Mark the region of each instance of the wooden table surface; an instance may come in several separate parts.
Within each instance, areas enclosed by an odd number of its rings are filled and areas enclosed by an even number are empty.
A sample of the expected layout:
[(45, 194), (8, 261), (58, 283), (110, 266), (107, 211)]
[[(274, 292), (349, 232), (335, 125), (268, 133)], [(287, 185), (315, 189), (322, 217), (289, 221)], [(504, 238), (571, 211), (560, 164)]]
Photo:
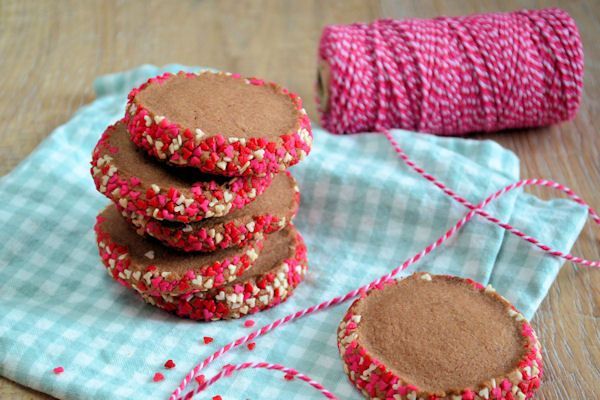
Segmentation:
[[(68, 120), (76, 109), (93, 99), (92, 80), (98, 75), (130, 68), (143, 63), (164, 64), (174, 62), (191, 65), (202, 65), (263, 77), (283, 84), (302, 95), (312, 118), (316, 118), (313, 89), (316, 67), (316, 49), (322, 27), (327, 24), (367, 21), (382, 17), (428, 17), (492, 11), (508, 11), (526, 7), (562, 6), (577, 20), (584, 43), (586, 63), (585, 83), (582, 106), (574, 121), (543, 129), (518, 131), (487, 136), (516, 152), (522, 161), (523, 177), (544, 177), (566, 183), (599, 210), (600, 161), (598, 137), (600, 122), (600, 1), (570, 1), (358, 1), (177, 1), (1, 1), (0, 7), (0, 119), (4, 127), (0, 131), (0, 175), (6, 174), (35, 148), (54, 128)], [(567, 262), (533, 321), (544, 347), (546, 375), (537, 399), (600, 399), (600, 271), (576, 267)], [(572, 252), (592, 259), (600, 259), (598, 230), (588, 224)], [(45, 399), (49, 397), (0, 378), (0, 399)]]

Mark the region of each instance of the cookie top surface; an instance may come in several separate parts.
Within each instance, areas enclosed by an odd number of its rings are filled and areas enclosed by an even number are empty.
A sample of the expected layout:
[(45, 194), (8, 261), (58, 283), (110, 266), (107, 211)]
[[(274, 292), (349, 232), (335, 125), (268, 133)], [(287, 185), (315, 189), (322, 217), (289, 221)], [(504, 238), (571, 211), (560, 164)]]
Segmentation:
[(463, 279), (445, 276), (431, 276), (432, 280), (424, 279), (419, 275), (414, 275), (406, 279), (385, 286), (380, 290), (373, 290), (355, 304), (354, 312), (362, 317), (358, 329), (358, 341), (370, 354), (407, 382), (429, 392), (446, 392), (463, 388), (474, 387), (492, 378), (504, 376), (516, 367), (525, 354), (526, 340), (521, 332), (521, 324), (509, 315), (510, 304), (493, 292), (482, 291)]
[[(188, 271), (212, 265), (216, 262), (241, 257), (246, 254), (247, 248), (229, 248), (217, 252), (205, 253), (186, 253), (171, 249), (152, 239), (147, 239), (137, 235), (131, 226), (123, 219), (114, 205), (110, 205), (100, 215), (100, 229), (107, 234), (111, 241), (126, 248), (131, 262), (129, 269), (143, 271), (150, 265), (154, 265), (160, 272), (166, 272), (176, 275), (183, 275)], [(151, 259), (147, 255), (150, 251), (152, 255)]]
[(300, 114), (295, 105), (279, 86), (267, 84), (261, 85), (250, 84), (244, 79), (216, 73), (204, 73), (199, 75), (178, 74), (160, 83), (155, 83), (147, 86), (136, 95), (136, 102), (144, 106), (151, 114), (163, 116), (168, 120), (192, 131), (200, 129), (209, 136), (219, 134), (228, 137), (246, 138), (251, 137), (273, 137), (290, 133), (298, 129)]
[(164, 164), (145, 155), (130, 141), (128, 133), (123, 122), (118, 122), (108, 137), (107, 144), (117, 151), (106, 151), (113, 159), (113, 163), (118, 169), (121, 176), (130, 177), (134, 176), (140, 179), (142, 183), (147, 185), (154, 184), (160, 187), (173, 187), (177, 189), (181, 192), (189, 195), (191, 187), (200, 182), (214, 182), (220, 185), (226, 184), (237, 178), (230, 178), (218, 175), (212, 175), (206, 174), (195, 168), (187, 167), (175, 167)]

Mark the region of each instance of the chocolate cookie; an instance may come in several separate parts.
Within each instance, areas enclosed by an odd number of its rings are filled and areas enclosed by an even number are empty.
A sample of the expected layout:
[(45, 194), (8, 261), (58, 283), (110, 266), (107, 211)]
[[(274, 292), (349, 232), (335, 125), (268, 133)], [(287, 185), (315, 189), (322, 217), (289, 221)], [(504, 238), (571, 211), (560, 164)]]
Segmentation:
[(233, 176), (263, 175), (282, 171), (302, 160), (310, 151), (312, 143), (312, 133), (309, 119), (298, 96), (275, 84), (255, 78), (246, 79), (236, 74), (204, 72), (197, 74), (181, 72), (175, 75), (168, 73), (151, 79), (130, 93), (124, 120), (134, 143), (145, 150), (152, 156), (174, 165), (195, 167), (206, 173)]
[(123, 208), (129, 212), (147, 216), (155, 219), (175, 221), (186, 223), (212, 217), (220, 217), (251, 202), (271, 184), (272, 175), (227, 178), (222, 176), (206, 175), (194, 168), (174, 168), (161, 164), (141, 153), (129, 139), (125, 126), (121, 121), (105, 130), (93, 153), (91, 172), (98, 190)]
[(286, 171), (275, 176), (271, 185), (253, 202), (241, 209), (237, 209), (222, 217), (205, 219), (199, 222), (186, 224), (166, 221), (160, 221), (121, 209), (122, 214), (131, 224), (135, 226), (139, 234), (152, 236), (168, 246), (190, 252), (195, 251), (208, 252), (235, 246), (242, 246), (255, 239), (261, 239), (263, 235), (281, 230), (292, 220), (298, 210), (300, 194), (296, 183), (290, 172)]
[(531, 398), (539, 386), (542, 373), (542, 360), (540, 345), (531, 326), (513, 306), (490, 287), (485, 288), (476, 282), (455, 277), (418, 273), (400, 281), (393, 281), (369, 292), (352, 304), (338, 329), (338, 347), (344, 363), (344, 367), (351, 381), (368, 399), (420, 399), (470, 400), (483, 399), (523, 400)]
[(270, 308), (282, 302), (288, 298), (304, 278), (307, 268), (306, 248), (302, 238), (293, 225), (289, 225), (286, 229), (266, 236), (263, 250), (253, 266), (233, 282), (221, 288), (180, 296), (154, 296), (141, 293), (144, 300), (151, 304), (182, 317), (203, 321), (209, 321), (238, 318)]
[(98, 215), (95, 228), (100, 256), (110, 275), (116, 280), (126, 286), (150, 295), (159, 295), (165, 293), (173, 295), (217, 288), (233, 281), (249, 269), (255, 262), (263, 247), (263, 240), (254, 240), (242, 248), (232, 248), (217, 252), (192, 254), (179, 252), (168, 248), (151, 239), (145, 239), (135, 233), (133, 229), (121, 216), (114, 205), (110, 205)]

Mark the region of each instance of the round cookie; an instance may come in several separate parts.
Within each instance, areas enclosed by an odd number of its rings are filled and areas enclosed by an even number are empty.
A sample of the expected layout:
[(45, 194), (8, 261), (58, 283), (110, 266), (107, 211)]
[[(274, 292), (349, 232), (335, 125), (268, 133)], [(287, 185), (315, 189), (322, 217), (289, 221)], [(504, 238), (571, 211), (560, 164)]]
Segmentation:
[(490, 286), (486, 288), (471, 280), (441, 275), (418, 273), (399, 281), (392, 281), (370, 291), (354, 302), (343, 319), (338, 330), (338, 348), (344, 363), (344, 368), (351, 381), (367, 398), (408, 400), (423, 399), (467, 400), (484, 399), (521, 400), (530, 399), (539, 386), (542, 373), (542, 359), (540, 345), (532, 328), (522, 315), (505, 299), (497, 294)]
[(138, 234), (151, 236), (160, 241), (167, 246), (190, 252), (194, 251), (209, 252), (236, 246), (242, 246), (250, 241), (262, 238), (264, 234), (275, 232), (284, 228), (295, 216), (299, 206), (300, 194), (295, 180), (289, 172), (284, 172), (275, 176), (271, 185), (253, 202), (241, 209), (237, 209), (222, 217), (205, 219), (201, 221), (187, 224), (174, 222), (160, 221), (134, 213), (129, 212), (120, 208), (121, 213), (130, 223), (136, 227)]
[(305, 277), (307, 268), (306, 247), (302, 238), (293, 225), (289, 225), (284, 230), (268, 235), (265, 240), (264, 249), (252, 268), (248, 270), (233, 282), (221, 288), (180, 296), (151, 296), (144, 293), (140, 293), (146, 302), (168, 311), (181, 317), (202, 321), (212, 321), (224, 319), (235, 319), (270, 308), (286, 300)]
[(102, 193), (129, 212), (147, 216), (155, 219), (175, 221), (186, 223), (212, 217), (220, 217), (251, 202), (272, 183), (272, 175), (227, 178), (222, 176), (206, 175), (193, 168), (175, 168), (160, 164), (141, 153), (129, 139), (125, 126), (121, 120), (106, 130), (93, 151), (91, 172), (97, 189)]
[(174, 165), (195, 167), (207, 173), (228, 176), (263, 175), (282, 171), (304, 159), (310, 151), (312, 144), (312, 133), (309, 119), (298, 96), (279, 86), (256, 78), (244, 78), (237, 74), (204, 72), (198, 74), (181, 72), (175, 75), (168, 73), (153, 78), (130, 92), (124, 119), (133, 142), (153, 156)]
[(182, 253), (168, 248), (153, 240), (144, 238), (136, 234), (132, 228), (121, 216), (114, 205), (110, 205), (98, 215), (95, 229), (100, 256), (110, 275), (119, 282), (138, 291), (153, 295), (159, 295), (165, 293), (172, 295), (208, 290), (222, 286), (233, 281), (251, 267), (257, 259), (263, 247), (263, 240), (254, 240), (242, 248), (234, 248), (212, 253)]

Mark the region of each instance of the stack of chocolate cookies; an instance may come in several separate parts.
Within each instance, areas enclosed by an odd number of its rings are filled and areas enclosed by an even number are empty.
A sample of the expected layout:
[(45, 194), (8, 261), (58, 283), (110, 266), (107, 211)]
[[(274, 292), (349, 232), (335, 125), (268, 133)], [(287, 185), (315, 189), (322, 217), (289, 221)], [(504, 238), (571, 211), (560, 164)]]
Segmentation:
[(310, 151), (312, 140), (310, 123), (299, 97), (275, 84), (254, 78), (247, 79), (235, 74), (204, 72), (196, 74), (182, 72), (175, 75), (168, 73), (151, 79), (130, 92), (124, 118), (105, 131), (93, 152), (91, 172), (97, 189), (115, 203), (100, 212), (95, 228), (100, 255), (110, 275), (120, 283), (135, 290), (146, 302), (183, 317), (206, 321), (242, 317), (273, 306), (285, 300), (303, 279), (307, 269), (306, 246), (291, 222), (298, 209), (300, 197), (295, 180), (286, 169), (304, 159)]

